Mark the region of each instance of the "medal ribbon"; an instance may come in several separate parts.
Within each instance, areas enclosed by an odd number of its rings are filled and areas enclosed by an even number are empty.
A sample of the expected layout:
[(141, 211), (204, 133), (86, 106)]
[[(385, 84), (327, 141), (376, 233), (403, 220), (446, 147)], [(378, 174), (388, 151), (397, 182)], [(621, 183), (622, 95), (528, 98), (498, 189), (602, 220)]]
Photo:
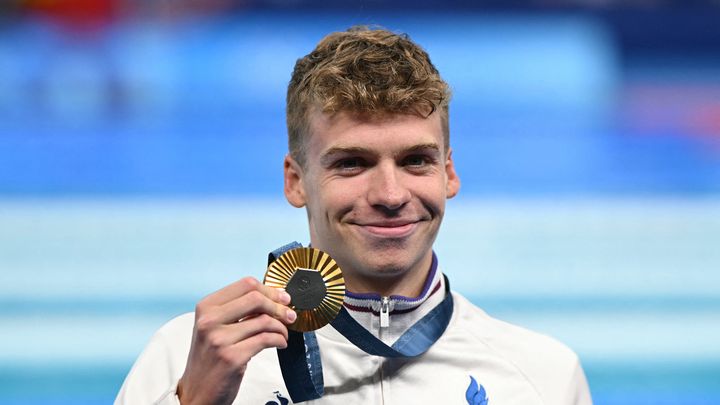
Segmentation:
[[(450, 292), (448, 279), (444, 275), (445, 283), (445, 297), (442, 302), (407, 330), (393, 345), (389, 346), (373, 335), (361, 325), (342, 307), (338, 315), (330, 324), (341, 334), (358, 348), (371, 355), (394, 358), (407, 358), (419, 356), (427, 351), (440, 337), (448, 326), (453, 310), (453, 300)], [(321, 362), (318, 343), (314, 332), (297, 332), (289, 329), (288, 348), (277, 350), (282, 374), (289, 394), (294, 404), (322, 397), (324, 390)], [(271, 263), (286, 251), (303, 246), (295, 241), (275, 250), (269, 254), (268, 263)]]

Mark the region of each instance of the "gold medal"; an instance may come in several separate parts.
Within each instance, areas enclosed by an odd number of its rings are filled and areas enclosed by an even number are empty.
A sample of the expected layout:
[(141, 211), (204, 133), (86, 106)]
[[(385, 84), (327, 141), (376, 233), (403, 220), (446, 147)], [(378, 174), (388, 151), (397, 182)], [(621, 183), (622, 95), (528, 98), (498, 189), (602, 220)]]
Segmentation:
[(318, 249), (301, 247), (287, 251), (269, 265), (263, 281), (264, 285), (284, 289), (291, 297), (290, 308), (296, 311), (298, 318), (288, 328), (296, 331), (305, 332), (319, 329), (333, 320), (339, 312), (343, 304), (345, 292), (345, 284), (341, 269), (333, 259), (326, 253)]

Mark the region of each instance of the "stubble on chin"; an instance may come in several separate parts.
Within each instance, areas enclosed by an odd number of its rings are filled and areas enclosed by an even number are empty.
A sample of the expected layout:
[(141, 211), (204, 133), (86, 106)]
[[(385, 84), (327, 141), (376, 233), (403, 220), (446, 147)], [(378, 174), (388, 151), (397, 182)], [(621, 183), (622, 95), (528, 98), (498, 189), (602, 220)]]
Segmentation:
[(402, 274), (407, 271), (411, 264), (406, 262), (410, 258), (406, 257), (410, 241), (405, 238), (389, 238), (387, 239), (382, 239), (370, 242), (365, 259), (365, 273), (380, 276), (396, 276)]

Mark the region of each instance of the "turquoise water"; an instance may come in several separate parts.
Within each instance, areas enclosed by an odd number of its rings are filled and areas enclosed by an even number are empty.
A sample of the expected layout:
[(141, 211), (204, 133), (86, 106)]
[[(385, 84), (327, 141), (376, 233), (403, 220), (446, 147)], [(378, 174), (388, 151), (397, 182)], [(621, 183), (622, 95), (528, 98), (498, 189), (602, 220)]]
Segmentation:
[[(596, 404), (720, 404), (720, 254), (720, 201), (688, 199), (644, 200), (613, 199), (595, 200), (452, 200), (436, 248), (442, 268), (448, 273), (453, 286), (494, 316), (552, 335), (576, 349), (584, 364)], [(82, 200), (0, 200), (0, 404), (98, 404), (111, 402), (132, 362), (156, 328), (171, 317), (191, 310), (198, 298), (246, 274), (261, 277), (267, 251), (291, 239), (307, 242), (304, 213), (275, 200)]]

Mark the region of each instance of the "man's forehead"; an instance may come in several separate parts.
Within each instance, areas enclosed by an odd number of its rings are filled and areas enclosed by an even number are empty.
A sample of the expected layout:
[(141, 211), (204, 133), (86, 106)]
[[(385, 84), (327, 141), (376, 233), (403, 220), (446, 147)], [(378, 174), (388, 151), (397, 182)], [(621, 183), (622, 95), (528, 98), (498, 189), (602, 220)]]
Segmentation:
[(343, 111), (334, 113), (320, 112), (316, 110), (308, 116), (309, 129), (306, 140), (317, 145), (322, 149), (356, 149), (367, 147), (371, 144), (380, 142), (380, 146), (401, 142), (405, 148), (434, 147), (440, 149), (443, 143), (442, 128), (438, 114), (424, 117), (408, 113), (360, 113)]

